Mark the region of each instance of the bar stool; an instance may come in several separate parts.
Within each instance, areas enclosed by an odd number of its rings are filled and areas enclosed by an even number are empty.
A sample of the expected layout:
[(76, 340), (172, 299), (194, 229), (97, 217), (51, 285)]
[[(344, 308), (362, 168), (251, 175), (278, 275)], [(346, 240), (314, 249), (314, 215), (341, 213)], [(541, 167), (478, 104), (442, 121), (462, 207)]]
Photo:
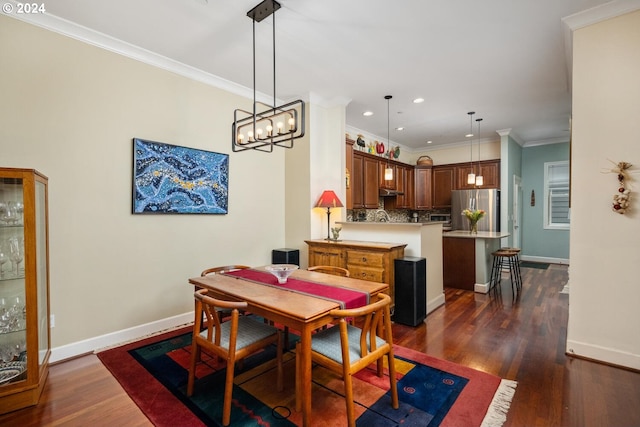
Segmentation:
[(514, 299), (516, 295), (521, 289), (521, 280), (518, 275), (518, 269), (517, 262), (518, 252), (501, 249), (492, 253), (493, 261), (489, 291), (494, 290), (496, 293), (500, 286), (503, 268), (508, 269), (514, 297)]
[(520, 254), (521, 250), (520, 248), (510, 247), (504, 247), (499, 250), (511, 251), (509, 252), (515, 252), (516, 254), (515, 261), (516, 273), (516, 277), (518, 285), (518, 289), (521, 290), (522, 288), (522, 282), (520, 266)]

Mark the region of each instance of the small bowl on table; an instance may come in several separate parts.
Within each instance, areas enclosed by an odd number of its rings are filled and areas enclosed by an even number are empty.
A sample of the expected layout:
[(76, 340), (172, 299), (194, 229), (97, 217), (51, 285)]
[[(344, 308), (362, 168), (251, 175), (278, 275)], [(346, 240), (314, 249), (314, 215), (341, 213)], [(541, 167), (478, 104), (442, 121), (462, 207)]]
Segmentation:
[(299, 268), (297, 265), (291, 264), (273, 264), (265, 267), (265, 270), (269, 272), (275, 276), (280, 284), (284, 284), (287, 282), (288, 278), (293, 272)]

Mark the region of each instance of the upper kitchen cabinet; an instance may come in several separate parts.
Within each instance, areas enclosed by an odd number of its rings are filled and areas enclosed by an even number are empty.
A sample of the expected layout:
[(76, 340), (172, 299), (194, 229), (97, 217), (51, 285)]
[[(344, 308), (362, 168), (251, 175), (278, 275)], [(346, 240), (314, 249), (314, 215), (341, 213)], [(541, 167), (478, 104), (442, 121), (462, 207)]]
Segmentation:
[(479, 163), (479, 171), (481, 176), (483, 176), (483, 184), (482, 188), (494, 188), (499, 189), (501, 184), (500, 183), (500, 160), (492, 160), (490, 161), (483, 161)]
[(451, 191), (454, 190), (455, 180), (455, 167), (451, 165), (444, 165), (440, 166), (434, 166), (432, 170), (432, 186), (433, 208), (451, 208)]
[(353, 166), (351, 174), (352, 200), (354, 209), (363, 208), (374, 209), (378, 208), (379, 186), (378, 172), (379, 164), (377, 157), (367, 155), (354, 150), (353, 155)]
[(355, 142), (354, 140), (347, 138), (346, 141), (345, 164), (345, 179), (346, 209), (353, 209), (352, 186), (353, 160), (353, 146)]
[(396, 189), (401, 193), (394, 197), (384, 197), (384, 206), (386, 210), (401, 209), (415, 209), (415, 188), (414, 167), (410, 165), (396, 165)]
[[(379, 164), (378, 172), (379, 184), (379, 188), (383, 189), (394, 190), (399, 190), (397, 183), (398, 169), (396, 165), (381, 159), (378, 164)], [(391, 176), (392, 176), (390, 180), (386, 179), (385, 173), (387, 168), (391, 169)]]
[(0, 414), (37, 404), (47, 379), (50, 351), (49, 320), (49, 296), (47, 188), (47, 178), (32, 169), (0, 168), (0, 372)]
[(467, 184), (467, 175), (472, 172), (478, 175), (482, 175), (484, 183), (480, 188), (499, 188), (500, 186), (499, 172), (500, 168), (500, 160), (489, 160), (487, 161), (483, 161), (471, 163), (464, 163), (456, 164), (456, 184), (455, 189), (471, 189), (478, 188), (473, 184)]
[(432, 208), (432, 186), (431, 182), (432, 178), (432, 167), (423, 167), (417, 166), (415, 169), (415, 209), (420, 210), (428, 210)]

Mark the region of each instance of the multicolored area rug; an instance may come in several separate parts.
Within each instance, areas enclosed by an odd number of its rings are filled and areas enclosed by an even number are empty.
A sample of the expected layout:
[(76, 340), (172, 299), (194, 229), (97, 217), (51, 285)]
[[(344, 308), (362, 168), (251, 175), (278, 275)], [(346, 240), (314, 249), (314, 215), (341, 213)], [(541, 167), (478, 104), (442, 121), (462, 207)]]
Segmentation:
[[(515, 381), (509, 381), (469, 368), (442, 360), (399, 346), (395, 346), (400, 408), (394, 411), (390, 404), (388, 377), (378, 378), (373, 367), (361, 371), (354, 380), (354, 393), (356, 402), (357, 426), (498, 426), (504, 423), (516, 386)], [(204, 363), (198, 365), (195, 394), (190, 398), (185, 395), (190, 353), (191, 329), (182, 329), (98, 353), (98, 357), (120, 383), (133, 400), (156, 426), (220, 426), (225, 367), (215, 358), (208, 358), (203, 354)], [(236, 371), (232, 405), (231, 426), (293, 426), (302, 424), (301, 413), (295, 411), (295, 353), (291, 351), (285, 355), (285, 387), (283, 393), (275, 390), (275, 348), (269, 348), (245, 360)], [(313, 410), (314, 424), (330, 426), (347, 425), (342, 379), (316, 365), (313, 370)]]

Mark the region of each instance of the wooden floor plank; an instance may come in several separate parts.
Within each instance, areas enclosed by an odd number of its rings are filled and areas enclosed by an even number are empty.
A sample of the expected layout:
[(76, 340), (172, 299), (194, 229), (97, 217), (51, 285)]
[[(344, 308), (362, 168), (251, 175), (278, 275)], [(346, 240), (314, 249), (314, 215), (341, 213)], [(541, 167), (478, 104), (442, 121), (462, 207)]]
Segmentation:
[[(521, 298), (513, 300), (509, 280), (502, 282), (502, 298), (456, 289), (445, 289), (446, 305), (430, 313), (425, 324), (415, 327), (394, 324), (394, 339), (397, 344), (519, 382), (505, 426), (566, 426), (570, 427), (623, 426), (640, 426), (640, 373), (565, 356), (569, 295), (559, 293), (567, 282), (567, 266), (551, 265), (547, 270), (523, 268), (523, 290)], [(151, 424), (94, 354), (53, 365), (39, 405), (0, 416), (0, 426), (147, 426)]]

